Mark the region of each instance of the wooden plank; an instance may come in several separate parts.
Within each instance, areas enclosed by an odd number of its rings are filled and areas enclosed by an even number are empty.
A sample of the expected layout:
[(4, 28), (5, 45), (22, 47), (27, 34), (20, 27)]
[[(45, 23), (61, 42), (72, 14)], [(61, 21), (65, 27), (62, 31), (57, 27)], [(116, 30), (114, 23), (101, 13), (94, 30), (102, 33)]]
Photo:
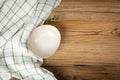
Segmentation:
[(69, 66), (62, 67), (58, 66), (54, 67), (55, 66), (48, 66), (50, 65), (44, 67), (46, 68), (53, 72), (58, 80), (119, 80), (120, 78), (120, 66), (118, 65), (100, 65), (102, 66), (98, 65), (100, 66), (96, 65), (81, 65), (71, 66), (67, 67)]
[(60, 20), (91, 20), (95, 21), (93, 20), (100, 21), (98, 20), (103, 21), (120, 21), (120, 1), (114, 2), (101, 2), (103, 1), (99, 2), (86, 2), (76, 1), (76, 2), (74, 1), (64, 2), (64, 0), (63, 1), (60, 6), (55, 9), (51, 15), (51, 16), (55, 15), (60, 17)]
[(51, 24), (56, 26), (60, 29), (62, 36), (62, 40), (61, 45), (59, 49), (56, 53), (55, 55), (50, 58), (46, 60), (46, 63), (49, 63), (53, 65), (58, 65), (60, 66), (65, 65), (69, 65), (83, 63), (106, 63), (113, 64), (111, 63), (120, 64), (120, 27), (117, 25), (120, 25), (120, 22), (94, 22), (90, 21), (86, 22), (82, 21), (64, 21), (62, 22)]

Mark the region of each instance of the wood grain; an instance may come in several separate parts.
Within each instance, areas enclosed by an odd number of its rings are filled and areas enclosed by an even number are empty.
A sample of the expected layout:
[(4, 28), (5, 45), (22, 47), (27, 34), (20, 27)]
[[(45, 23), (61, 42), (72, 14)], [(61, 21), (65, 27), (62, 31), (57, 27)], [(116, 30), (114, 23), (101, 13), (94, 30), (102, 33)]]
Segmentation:
[(120, 1), (115, 1), (114, 3), (114, 0), (103, 2), (100, 0), (98, 0), (102, 2), (95, 1), (95, 2), (91, 0), (92, 1), (82, 1), (84, 2), (77, 0), (79, 1), (73, 0), (75, 1), (71, 1), (67, 0), (67, 2), (64, 2), (64, 0), (63, 1), (59, 7), (55, 9), (55, 10), (51, 15), (51, 16), (55, 15), (60, 17), (61, 20), (93, 20), (100, 21), (98, 20), (105, 21), (119, 21), (120, 19)]
[(51, 24), (55, 26), (60, 30), (62, 37), (62, 39), (60, 47), (56, 53), (54, 55), (47, 59), (45, 59), (45, 63), (42, 66), (46, 68), (54, 73), (58, 80), (120, 80), (120, 1), (118, 0), (68, 0), (63, 0), (60, 6), (54, 10), (50, 17), (54, 15), (60, 16), (61, 20), (61, 21), (54, 23)]

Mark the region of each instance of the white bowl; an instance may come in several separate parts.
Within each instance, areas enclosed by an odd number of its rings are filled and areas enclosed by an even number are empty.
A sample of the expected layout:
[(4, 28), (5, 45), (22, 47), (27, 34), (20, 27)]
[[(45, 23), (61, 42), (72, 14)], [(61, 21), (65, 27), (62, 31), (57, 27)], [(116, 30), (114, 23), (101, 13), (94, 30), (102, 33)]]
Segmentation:
[(60, 33), (56, 27), (49, 25), (43, 25), (41, 26), (40, 26), (33, 30), (30, 36), (29, 41), (29, 46), (34, 55), (38, 57), (39, 58), (47, 58), (55, 53), (59, 46), (61, 41), (61, 37)]

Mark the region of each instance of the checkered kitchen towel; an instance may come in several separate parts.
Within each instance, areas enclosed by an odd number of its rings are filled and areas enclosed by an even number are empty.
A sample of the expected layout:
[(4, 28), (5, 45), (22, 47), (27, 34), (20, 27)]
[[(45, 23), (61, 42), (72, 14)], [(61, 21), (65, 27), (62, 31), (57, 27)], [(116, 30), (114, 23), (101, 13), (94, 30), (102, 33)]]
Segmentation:
[(0, 0), (0, 80), (8, 80), (12, 77), (15, 77), (20, 79), (21, 80), (56, 80), (56, 79), (52, 73), (41, 67), (40, 66), (42, 63), (42, 59), (37, 59), (32, 53), (29, 49), (27, 45), (28, 38), (32, 30), (38, 26), (38, 25), (42, 25), (43, 23), (47, 18), (53, 9), (59, 4), (61, 0)]

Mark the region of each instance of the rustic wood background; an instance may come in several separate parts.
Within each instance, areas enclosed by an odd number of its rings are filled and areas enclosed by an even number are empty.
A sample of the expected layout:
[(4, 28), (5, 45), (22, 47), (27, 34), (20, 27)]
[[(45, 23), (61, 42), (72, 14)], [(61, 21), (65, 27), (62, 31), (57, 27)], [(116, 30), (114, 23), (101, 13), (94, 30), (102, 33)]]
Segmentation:
[(60, 18), (60, 22), (53, 23), (51, 24), (57, 26), (60, 31), (62, 36), (62, 40), (61, 45), (58, 51), (51, 57), (47, 59), (45, 59), (44, 67), (53, 72), (58, 80), (120, 80), (120, 0), (62, 0), (62, 2), (59, 7), (56, 8), (53, 12), (50, 17), (54, 15), (59, 16)]

